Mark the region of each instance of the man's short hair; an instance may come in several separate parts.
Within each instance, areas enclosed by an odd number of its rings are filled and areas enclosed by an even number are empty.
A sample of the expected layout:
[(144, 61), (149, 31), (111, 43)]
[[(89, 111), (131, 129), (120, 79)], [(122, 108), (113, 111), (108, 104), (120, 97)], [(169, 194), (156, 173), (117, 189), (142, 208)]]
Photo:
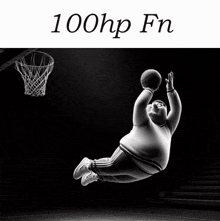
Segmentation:
[(168, 106), (161, 100), (154, 100), (153, 103), (156, 102), (162, 103), (166, 108)]

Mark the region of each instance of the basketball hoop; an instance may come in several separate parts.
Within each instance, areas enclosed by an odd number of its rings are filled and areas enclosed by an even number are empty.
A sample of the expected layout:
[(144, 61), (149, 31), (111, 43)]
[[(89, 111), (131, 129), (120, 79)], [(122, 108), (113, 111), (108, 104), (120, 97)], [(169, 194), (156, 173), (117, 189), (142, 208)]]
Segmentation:
[(36, 97), (40, 96), (44, 96), (46, 92), (46, 85), (48, 78), (49, 74), (52, 72), (54, 65), (54, 60), (49, 54), (39, 51), (35, 51), (30, 54), (15, 61), (15, 68), (21, 75), (24, 82), (24, 86), (25, 90), (24, 94)]

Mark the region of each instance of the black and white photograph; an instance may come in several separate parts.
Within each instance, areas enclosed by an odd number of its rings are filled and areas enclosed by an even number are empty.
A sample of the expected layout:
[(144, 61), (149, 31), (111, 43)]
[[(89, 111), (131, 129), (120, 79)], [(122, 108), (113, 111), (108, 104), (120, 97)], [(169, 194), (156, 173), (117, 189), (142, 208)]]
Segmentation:
[(2, 48), (0, 53), (1, 67), (1, 140), (0, 144), (1, 156), (1, 210), (4, 220), (219, 220), (220, 190), (219, 184), (220, 158), (220, 139), (219, 96), (220, 65), (219, 49), (165, 48), (19, 48)]

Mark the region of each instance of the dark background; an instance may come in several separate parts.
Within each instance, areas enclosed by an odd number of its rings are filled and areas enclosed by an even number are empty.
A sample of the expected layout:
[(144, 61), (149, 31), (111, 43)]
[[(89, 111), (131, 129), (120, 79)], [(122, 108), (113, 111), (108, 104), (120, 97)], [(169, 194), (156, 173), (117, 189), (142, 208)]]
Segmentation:
[[(0, 73), (1, 77), (0, 95), (1, 99), (0, 118), (0, 140), (2, 203), (3, 208), (12, 211), (32, 208), (68, 206), (75, 207), (98, 203), (102, 204), (109, 201), (112, 206), (118, 202), (123, 203), (140, 202), (159, 193), (164, 187), (167, 181), (159, 174), (147, 180), (129, 184), (95, 183), (83, 188), (79, 181), (75, 181), (72, 177), (73, 170), (84, 156), (91, 158), (97, 158), (110, 156), (118, 145), (121, 138), (132, 129), (132, 111), (135, 100), (141, 91), (140, 77), (144, 70), (151, 68), (157, 69), (163, 77), (163, 82), (159, 90), (155, 93), (154, 98), (163, 100), (167, 103), (165, 79), (169, 71), (174, 71), (174, 85), (178, 92), (182, 101), (183, 109), (181, 120), (172, 140), (171, 156), (167, 171), (175, 166), (178, 161), (182, 168), (188, 166), (187, 173), (201, 169), (201, 165), (194, 164), (190, 166), (196, 159), (209, 159), (220, 156), (219, 146), (220, 124), (219, 114), (220, 68), (220, 62), (219, 49), (115, 49), (111, 48), (99, 49), (87, 48), (83, 49), (43, 48), (38, 50), (51, 54), (55, 61), (55, 66), (47, 81), (46, 96), (42, 97), (31, 97), (24, 94), (24, 86), (22, 78), (12, 65)], [(169, 178), (175, 184), (176, 174)]]

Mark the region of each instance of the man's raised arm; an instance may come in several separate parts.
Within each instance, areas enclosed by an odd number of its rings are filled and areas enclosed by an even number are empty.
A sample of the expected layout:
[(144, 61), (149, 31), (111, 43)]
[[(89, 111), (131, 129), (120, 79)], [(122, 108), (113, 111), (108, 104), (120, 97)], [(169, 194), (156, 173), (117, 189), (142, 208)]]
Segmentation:
[(153, 96), (153, 90), (149, 88), (147, 88), (143, 90), (136, 100), (134, 105), (133, 114), (133, 125), (135, 125), (137, 126), (142, 124), (148, 121), (148, 117), (147, 113), (146, 108)]
[(181, 115), (182, 110), (182, 106), (180, 98), (177, 92), (174, 88), (173, 83), (174, 76), (173, 72), (170, 72), (168, 75), (168, 79), (166, 79), (166, 83), (167, 93), (168, 98), (170, 107), (170, 111), (167, 118), (170, 129), (172, 134), (174, 133), (178, 125)]

